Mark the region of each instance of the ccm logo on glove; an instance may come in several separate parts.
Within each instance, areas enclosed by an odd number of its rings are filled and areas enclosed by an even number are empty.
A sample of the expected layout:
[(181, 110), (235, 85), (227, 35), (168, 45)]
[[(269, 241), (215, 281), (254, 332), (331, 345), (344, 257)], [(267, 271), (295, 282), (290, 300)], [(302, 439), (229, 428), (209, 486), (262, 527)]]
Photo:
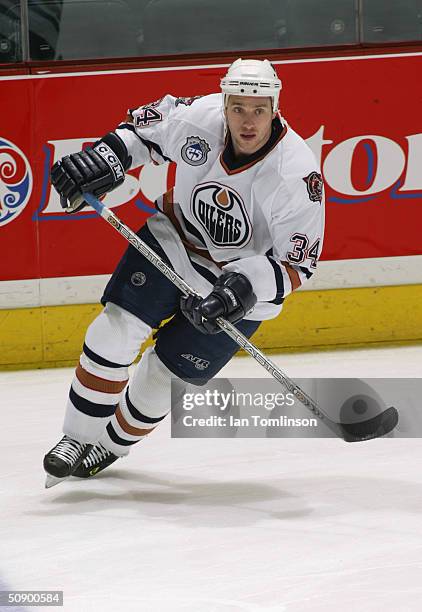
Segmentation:
[(124, 179), (125, 173), (123, 167), (115, 153), (104, 143), (99, 144), (92, 149), (97, 152), (104, 160), (109, 166), (112, 171), (113, 171), (116, 181)]

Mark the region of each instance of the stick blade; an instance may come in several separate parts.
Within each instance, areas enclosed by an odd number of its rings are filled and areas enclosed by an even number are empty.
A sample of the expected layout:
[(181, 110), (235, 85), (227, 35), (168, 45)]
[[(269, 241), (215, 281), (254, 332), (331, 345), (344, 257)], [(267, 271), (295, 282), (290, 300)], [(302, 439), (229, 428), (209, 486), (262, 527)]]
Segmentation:
[(346, 442), (352, 442), (365, 441), (381, 437), (389, 433), (397, 426), (399, 418), (398, 412), (395, 407), (390, 407), (381, 413), (370, 419), (356, 423), (348, 424), (339, 423), (338, 425), (341, 431), (341, 435)]

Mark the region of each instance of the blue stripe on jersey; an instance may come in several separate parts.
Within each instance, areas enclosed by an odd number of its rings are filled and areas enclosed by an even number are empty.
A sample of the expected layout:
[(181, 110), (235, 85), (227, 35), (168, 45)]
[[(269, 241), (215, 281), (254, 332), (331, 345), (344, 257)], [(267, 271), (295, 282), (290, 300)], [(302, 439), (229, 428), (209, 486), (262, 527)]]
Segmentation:
[(108, 424), (106, 428), (108, 434), (110, 438), (114, 443), (124, 446), (130, 446), (139, 441), (137, 440), (129, 441), (122, 438), (116, 433), (111, 423), (108, 423)]
[(311, 278), (313, 274), (310, 270), (305, 267), (301, 266), (299, 266), (300, 271), (304, 274), (305, 274), (306, 278), (309, 279)]
[(100, 365), (107, 367), (114, 368), (119, 368), (128, 367), (132, 364), (120, 364), (113, 362), (109, 361), (97, 354), (93, 351), (84, 343), (83, 347), (83, 351), (86, 356), (92, 361)]
[(84, 414), (89, 416), (101, 418), (110, 417), (115, 413), (118, 404), (112, 405), (105, 405), (92, 402), (83, 398), (75, 392), (71, 386), (69, 394), (69, 398), (75, 408)]
[(152, 141), (147, 140), (141, 137), (139, 137), (143, 144), (147, 147), (149, 151), (153, 150), (161, 156), (165, 161), (172, 162), (173, 160), (168, 157), (164, 155), (160, 147), (157, 143), (155, 143)]
[(128, 390), (127, 388), (125, 395), (125, 400), (129, 411), (132, 417), (136, 420), (145, 423), (153, 424), (162, 421), (166, 415), (161, 417), (156, 418), (152, 418), (144, 415), (139, 411), (135, 407), (132, 403), (129, 398)]
[(196, 227), (184, 216), (182, 211), (180, 210), (183, 221), (185, 225), (187, 231), (198, 239), (202, 245), (206, 248), (206, 244), (204, 240), (202, 235)]
[(210, 270), (207, 268), (195, 262), (190, 258), (190, 262), (193, 268), (203, 277), (209, 282), (213, 285), (214, 285), (218, 277)]
[(272, 266), (274, 271), (276, 282), (276, 297), (272, 300), (268, 303), (273, 303), (277, 305), (284, 303), (284, 281), (282, 272), (280, 267), (272, 257), (272, 248), (266, 254), (268, 260)]
[(150, 152), (153, 150), (161, 156), (165, 161), (172, 162), (173, 160), (165, 156), (162, 151), (159, 145), (156, 143), (143, 138), (137, 133), (135, 127), (131, 124), (125, 123), (119, 125), (117, 129), (126, 129), (134, 133), (142, 142), (146, 146)]

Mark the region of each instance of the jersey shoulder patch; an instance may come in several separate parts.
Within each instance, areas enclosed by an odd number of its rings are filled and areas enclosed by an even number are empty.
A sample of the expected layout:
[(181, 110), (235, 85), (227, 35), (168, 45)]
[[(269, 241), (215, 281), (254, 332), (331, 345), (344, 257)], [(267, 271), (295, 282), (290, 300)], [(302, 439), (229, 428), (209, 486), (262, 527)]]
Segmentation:
[(323, 180), (321, 174), (314, 171), (307, 176), (302, 179), (306, 184), (309, 197), (312, 202), (322, 202), (323, 184)]
[(197, 96), (187, 97), (178, 97), (175, 101), (175, 105), (176, 107), (180, 105), (190, 106), (192, 105), (194, 101), (199, 99), (204, 96), (198, 95)]

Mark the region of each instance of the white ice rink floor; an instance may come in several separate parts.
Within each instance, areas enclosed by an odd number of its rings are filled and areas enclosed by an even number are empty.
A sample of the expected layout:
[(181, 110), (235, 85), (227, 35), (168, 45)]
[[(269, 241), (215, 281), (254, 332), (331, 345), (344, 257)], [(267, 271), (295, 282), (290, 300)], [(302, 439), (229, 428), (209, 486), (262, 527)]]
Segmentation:
[[(73, 371), (69, 369), (0, 373), (1, 423), (0, 589), (64, 590), (64, 608), (29, 608), (25, 610), (185, 612), (402, 612), (422, 610), (422, 442), (417, 439), (384, 439), (351, 445), (335, 439), (171, 439), (169, 422), (165, 422), (144, 442), (135, 447), (130, 457), (119, 461), (91, 481), (68, 481), (45, 491), (42, 457), (59, 439), (64, 405)], [(398, 348), (281, 356), (273, 358), (291, 377), (422, 377), (422, 347)], [(223, 372), (227, 377), (265, 377), (259, 365), (248, 358), (238, 358)]]

